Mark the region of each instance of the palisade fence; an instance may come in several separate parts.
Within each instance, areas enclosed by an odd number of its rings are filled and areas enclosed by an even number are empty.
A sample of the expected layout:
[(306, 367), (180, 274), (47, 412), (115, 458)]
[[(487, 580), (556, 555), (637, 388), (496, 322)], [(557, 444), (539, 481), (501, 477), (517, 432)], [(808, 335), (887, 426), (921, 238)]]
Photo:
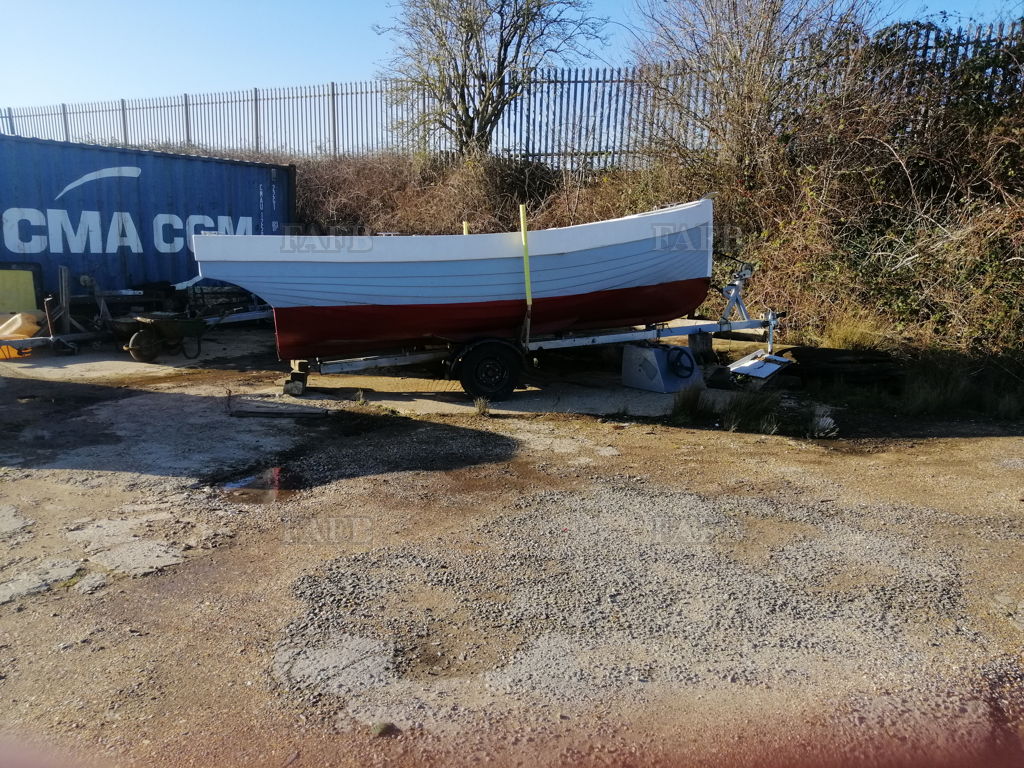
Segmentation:
[[(368, 81), (139, 99), (7, 109), (0, 113), (0, 134), (118, 145), (190, 145), (216, 151), (250, 151), (298, 155), (365, 154), (378, 152), (445, 151), (455, 149), (449, 137), (439, 133), (429, 134), (404, 129), (415, 116), (409, 101), (396, 99), (403, 85), (395, 80)], [(496, 154), (524, 157), (554, 164), (627, 165), (647, 148), (659, 123), (652, 81), (672, 90), (692, 110), (701, 108), (700, 77), (689, 78), (685, 67), (667, 65), (660, 67), (582, 68), (538, 69), (495, 129), (491, 149)], [(908, 72), (926, 67), (944, 74), (998, 45), (1020, 45), (1024, 36), (1020, 21), (1005, 28), (1003, 24), (949, 32), (927, 27), (908, 28), (898, 43), (906, 51)], [(987, 72), (992, 85), (988, 98), (995, 100), (1021, 85), (1019, 69), (1015, 74)], [(696, 122), (674, 127), (694, 145), (702, 143), (702, 130)], [(427, 104), (425, 95), (412, 103)]]
[[(414, 118), (406, 102), (395, 98), (403, 86), (395, 81), (379, 80), (216, 93), (12, 109), (0, 114), (0, 133), (60, 140), (136, 145), (181, 144), (213, 149), (307, 155), (454, 150), (454, 144), (446, 134), (406, 130), (404, 126)], [(636, 67), (605, 69), (543, 69), (535, 72), (523, 94), (512, 104), (495, 130), (492, 143), (493, 152), (553, 161), (566, 156), (606, 156), (611, 163), (619, 162), (644, 141), (635, 117), (646, 109), (650, 96)]]

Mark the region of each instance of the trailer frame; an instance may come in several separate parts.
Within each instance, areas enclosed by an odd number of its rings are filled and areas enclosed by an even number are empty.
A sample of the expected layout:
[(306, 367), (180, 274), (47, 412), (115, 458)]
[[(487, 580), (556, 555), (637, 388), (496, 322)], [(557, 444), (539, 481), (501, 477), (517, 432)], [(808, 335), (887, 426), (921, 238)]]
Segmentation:
[[(752, 265), (740, 261), (740, 266), (732, 276), (732, 281), (720, 289), (728, 302), (718, 320), (681, 319), (642, 327), (617, 328), (577, 333), (566, 333), (530, 338), (482, 338), (459, 344), (449, 343), (429, 344), (375, 355), (334, 359), (289, 360), (291, 372), (284, 386), (284, 394), (299, 396), (305, 393), (309, 374), (332, 375), (445, 361), (447, 378), (460, 378), (467, 393), (474, 397), (486, 395), (467, 385), (465, 372), (460, 370), (463, 359), (474, 350), (486, 345), (494, 345), (495, 352), (501, 347), (515, 351), (524, 365), (531, 354), (549, 350), (644, 342), (650, 343), (673, 338), (703, 334), (709, 339), (715, 335), (760, 330), (766, 333), (767, 349), (756, 351), (754, 355), (771, 358), (774, 351), (774, 334), (783, 315), (770, 310), (758, 320), (751, 317), (743, 299), (743, 284), (754, 274)], [(507, 396), (514, 388), (514, 380), (511, 386), (505, 386), (500, 394)]]

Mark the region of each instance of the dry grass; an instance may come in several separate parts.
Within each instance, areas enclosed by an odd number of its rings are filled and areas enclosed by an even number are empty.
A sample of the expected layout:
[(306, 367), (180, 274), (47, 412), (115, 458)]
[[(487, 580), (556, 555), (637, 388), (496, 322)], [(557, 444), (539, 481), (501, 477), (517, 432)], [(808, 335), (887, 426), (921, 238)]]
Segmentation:
[[(892, 213), (903, 222), (877, 232), (884, 222), (866, 220), (854, 231), (849, 222), (840, 225), (820, 207), (799, 199), (787, 210), (768, 210), (728, 189), (716, 198), (716, 244), (720, 250), (758, 264), (758, 275), (748, 288), (751, 307), (772, 307), (790, 312), (783, 332), (829, 346), (862, 349), (939, 346), (952, 349), (1009, 352), (1024, 349), (1024, 235), (1024, 202), (1003, 203), (976, 201), (968, 210), (952, 209), (921, 217), (909, 209)], [(298, 205), (300, 221), (313, 232), (435, 234), (459, 233), (465, 220), (473, 233), (516, 230), (518, 203), (527, 202), (533, 228), (564, 226), (631, 214), (675, 201), (697, 198), (709, 190), (710, 183), (678, 173), (671, 165), (655, 163), (645, 170), (559, 173), (539, 165), (492, 158), (453, 159), (384, 155), (311, 159), (298, 161)], [(760, 222), (766, 215), (776, 220), (769, 225)], [(726, 278), (727, 263), (718, 279)]]
[(826, 318), (823, 331), (816, 340), (818, 345), (831, 348), (855, 350), (873, 350), (892, 351), (900, 346), (891, 326), (880, 317), (869, 313), (861, 309), (847, 307), (837, 309), (831, 316)]
[(729, 432), (740, 431), (773, 434), (778, 433), (780, 426), (779, 409), (781, 398), (778, 392), (738, 392), (730, 399), (719, 415), (722, 427)]
[(731, 392), (721, 407), (715, 408), (704, 396), (705, 389), (690, 388), (677, 393), (668, 422), (674, 426), (716, 426), (731, 432), (739, 431), (766, 434), (783, 433), (802, 436), (805, 430), (801, 424), (797, 424), (792, 414), (782, 407), (782, 398), (778, 391)]
[(882, 383), (868, 379), (853, 382), (840, 379), (810, 384), (814, 397), (856, 412), (886, 414), (886, 417), (926, 417), (955, 420), (975, 416), (999, 420), (1014, 421), (1024, 418), (1024, 370), (1010, 358), (979, 358), (945, 350), (930, 349), (926, 351), (901, 352), (901, 374), (897, 379)]
[(831, 439), (839, 436), (839, 428), (829, 409), (822, 406), (813, 406), (807, 412), (807, 424), (806, 437), (813, 439)]
[(313, 158), (297, 162), (298, 214), (302, 224), (321, 232), (362, 233), (395, 232), (403, 234), (461, 234), (463, 221), (468, 222), (472, 233), (508, 231), (518, 227), (518, 205), (523, 202), (535, 211), (553, 190), (557, 177), (554, 171), (535, 163), (484, 156), (474, 156), (460, 159), (444, 156), (382, 154), (377, 156)]
[(703, 389), (695, 387), (689, 387), (678, 392), (675, 396), (672, 410), (669, 417), (669, 423), (675, 426), (691, 426), (695, 424), (703, 417), (709, 414), (702, 409), (701, 404)]
[(1004, 420), (1016, 420), (1024, 417), (1024, 381), (1011, 370), (987, 363), (979, 364), (970, 359), (941, 352), (931, 352), (909, 363), (906, 382), (894, 405), (900, 413), (912, 416), (958, 417), (965, 412), (980, 414)]

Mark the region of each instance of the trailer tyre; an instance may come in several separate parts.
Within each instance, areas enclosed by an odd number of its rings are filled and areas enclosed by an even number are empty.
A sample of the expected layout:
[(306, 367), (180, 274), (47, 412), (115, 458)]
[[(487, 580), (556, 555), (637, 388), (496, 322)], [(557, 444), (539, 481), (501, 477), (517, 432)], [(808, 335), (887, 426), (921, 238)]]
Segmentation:
[(519, 381), (522, 369), (521, 357), (515, 350), (505, 344), (495, 342), (481, 344), (470, 349), (461, 359), (458, 369), (460, 383), (467, 394), (475, 398), (481, 397), (494, 401), (504, 400), (511, 396)]

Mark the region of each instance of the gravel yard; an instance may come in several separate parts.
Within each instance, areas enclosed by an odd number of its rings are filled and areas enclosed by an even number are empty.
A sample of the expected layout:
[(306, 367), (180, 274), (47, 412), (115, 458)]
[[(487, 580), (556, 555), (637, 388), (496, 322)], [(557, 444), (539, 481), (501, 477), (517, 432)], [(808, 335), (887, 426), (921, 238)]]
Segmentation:
[(650, 420), (540, 413), (402, 415), (320, 382), (322, 418), (231, 415), (227, 396), (272, 398), (280, 373), (209, 358), (195, 369), (83, 361), (53, 369), (38, 363), (0, 363), (5, 440), (0, 450), (0, 709), (8, 736), (76, 756), (62, 764), (167, 765), (532, 764), (841, 764), (998, 764), (1024, 760), (1024, 442), (1019, 425), (936, 424), (912, 437), (823, 441), (669, 427)]

